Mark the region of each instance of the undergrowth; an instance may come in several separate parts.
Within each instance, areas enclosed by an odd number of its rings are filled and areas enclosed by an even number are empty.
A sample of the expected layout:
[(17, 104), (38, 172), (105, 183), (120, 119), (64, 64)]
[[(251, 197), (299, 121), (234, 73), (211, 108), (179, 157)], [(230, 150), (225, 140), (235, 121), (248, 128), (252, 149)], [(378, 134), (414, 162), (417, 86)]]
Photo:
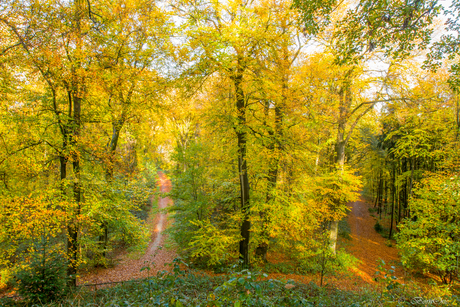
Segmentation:
[[(349, 291), (326, 287), (319, 287), (315, 283), (303, 284), (288, 280), (280, 280), (268, 279), (266, 274), (244, 270), (239, 270), (240, 265), (234, 265), (227, 275), (217, 276), (210, 276), (190, 270), (180, 259), (176, 259), (171, 273), (163, 271), (152, 277), (146, 279), (127, 282), (111, 288), (92, 291), (84, 287), (79, 288), (77, 292), (71, 293), (59, 301), (51, 303), (33, 305), (49, 307), (74, 306), (88, 307), (93, 306), (175, 306), (230, 306), (234, 307), (243, 306), (425, 306), (431, 302), (448, 306), (458, 306), (459, 301), (458, 297), (446, 294), (434, 298), (424, 295), (419, 288), (399, 287), (387, 287), (385, 292), (369, 288), (358, 291)], [(25, 303), (19, 302), (9, 299), (0, 299), (0, 306), (30, 306)]]

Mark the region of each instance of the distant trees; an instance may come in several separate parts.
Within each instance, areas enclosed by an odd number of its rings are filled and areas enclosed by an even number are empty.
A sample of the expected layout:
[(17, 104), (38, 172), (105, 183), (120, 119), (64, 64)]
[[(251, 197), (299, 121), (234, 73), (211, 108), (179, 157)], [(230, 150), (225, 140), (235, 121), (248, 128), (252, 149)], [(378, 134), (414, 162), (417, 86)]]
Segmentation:
[[(458, 169), (458, 151), (455, 92), (450, 89), (447, 81), (449, 77), (443, 69), (436, 73), (424, 72), (410, 66), (410, 61), (392, 72), (393, 76), (398, 75), (394, 82), (388, 84), (393, 101), (387, 102), (381, 113), (381, 132), (375, 136), (378, 141), (373, 146), (375, 155), (380, 157), (365, 167), (371, 171), (366, 175), (369, 188), (373, 193), (379, 216), (390, 214), (389, 229), (389, 238), (395, 236), (405, 265), (415, 270), (429, 271), (438, 275), (445, 282), (450, 282), (455, 274), (452, 268), (456, 255), (455, 244), (448, 243), (449, 239), (437, 237), (444, 232), (447, 237), (455, 240), (456, 234), (449, 231), (450, 227), (455, 227), (455, 218), (447, 219), (442, 212), (449, 212), (449, 206), (454, 206), (457, 201), (456, 193), (455, 175)], [(446, 242), (445, 248), (437, 245), (432, 245), (433, 241)], [(451, 217), (456, 215), (451, 211)]]

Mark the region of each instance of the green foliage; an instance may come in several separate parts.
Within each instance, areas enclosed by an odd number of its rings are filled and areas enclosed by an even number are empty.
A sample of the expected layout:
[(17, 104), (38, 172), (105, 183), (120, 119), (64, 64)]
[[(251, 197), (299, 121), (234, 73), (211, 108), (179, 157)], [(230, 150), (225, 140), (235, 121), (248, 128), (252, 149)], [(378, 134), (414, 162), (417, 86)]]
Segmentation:
[(313, 34), (317, 34), (321, 29), (329, 24), (331, 19), (331, 14), (337, 4), (337, 0), (321, 0), (309, 1), (295, 0), (293, 2), (293, 6), (298, 9), (302, 12), (302, 19), (305, 24), (307, 32)]
[(379, 233), (381, 233), (383, 231), (383, 227), (382, 226), (379, 222), (380, 221), (377, 221), (374, 226), (375, 231)]
[(195, 258), (205, 257), (208, 265), (214, 265), (219, 264), (223, 261), (227, 261), (230, 259), (227, 257), (232, 255), (227, 252), (230, 250), (240, 241), (239, 234), (234, 230), (222, 230), (211, 224), (210, 220), (201, 221), (198, 220), (194, 221), (190, 221), (190, 223), (198, 227), (193, 236), (189, 244), (191, 251), (191, 256)]
[[(46, 194), (47, 191), (40, 191), (41, 196), (31, 195), (27, 197), (14, 197), (10, 195), (6, 195), (1, 198), (2, 204), (0, 207), (0, 267), (2, 270), (2, 283), (6, 282), (5, 272), (12, 274), (29, 266), (31, 261), (35, 264), (42, 257), (43, 250), (64, 251), (65, 234), (63, 230), (68, 217), (66, 211), (70, 205), (66, 202), (57, 201), (53, 198), (53, 194)], [(48, 261), (49, 254), (44, 258)], [(62, 253), (61, 257), (66, 258)]]
[(46, 249), (43, 247), (38, 254), (33, 254), (30, 262), (18, 270), (14, 276), (14, 286), (18, 289), (18, 293), (32, 303), (46, 303), (60, 298), (66, 293), (67, 285), (66, 270), (67, 266), (63, 259), (66, 259), (60, 253), (54, 252), (47, 253)]
[[(236, 256), (236, 248), (240, 238), (238, 231), (241, 218), (234, 206), (238, 200), (236, 194), (236, 186), (232, 183), (225, 170), (219, 165), (208, 165), (207, 159), (211, 153), (206, 145), (191, 142), (186, 149), (180, 147), (176, 147), (176, 153), (173, 157), (177, 167), (174, 173), (172, 190), (170, 194), (174, 201), (174, 205), (170, 208), (173, 218), (173, 225), (168, 231), (170, 235), (177, 244), (181, 253), (187, 257), (191, 257), (195, 263), (211, 266), (221, 265)], [(218, 177), (211, 178), (214, 171)]]
[(307, 272), (320, 274), (320, 278), (319, 282), (320, 286), (322, 286), (326, 277), (330, 275), (334, 275), (340, 272), (343, 273), (347, 272), (348, 270), (356, 265), (358, 261), (354, 256), (348, 253), (343, 249), (338, 250), (334, 255), (328, 246), (330, 245), (326, 245), (317, 250), (315, 255), (309, 259), (303, 259), (301, 264)]
[[(263, 281), (259, 278), (267, 278), (267, 275), (247, 270), (243, 270), (231, 274), (226, 279), (223, 284), (214, 289), (214, 293), (208, 296), (208, 302), (217, 306), (268, 306), (272, 305), (287, 306), (308, 306), (311, 304), (301, 294), (296, 291), (290, 291), (297, 286), (293, 281), (285, 282), (271, 279)], [(266, 296), (269, 291), (277, 294), (281, 296)]]
[(402, 255), (402, 261), (405, 266), (413, 269), (436, 274), (446, 283), (450, 283), (457, 274), (458, 270), (458, 261), (460, 254), (460, 213), (458, 209), (460, 205), (460, 180), (457, 174), (428, 174), (414, 189), (414, 198), (408, 203), (411, 215), (400, 227), (400, 232), (397, 236), (397, 243)]
[[(126, 177), (121, 176), (114, 179), (111, 183), (98, 182), (93, 178), (93, 184), (88, 186), (85, 192), (85, 200), (86, 204), (82, 211), (85, 235), (80, 238), (83, 254), (82, 253), (83, 260), (89, 266), (106, 266), (110, 264), (110, 260), (107, 254), (117, 245), (122, 245), (134, 251), (142, 251), (147, 247), (149, 238), (149, 233), (144, 221), (147, 215), (149, 209), (148, 198), (153, 192), (149, 187), (149, 183), (140, 176), (136, 176), (128, 181)], [(103, 241), (104, 227), (106, 227), (108, 235), (107, 241), (107, 245), (102, 245)], [(104, 252), (107, 257), (102, 257)]]
[(376, 273), (376, 281), (383, 285), (383, 291), (385, 292), (390, 291), (396, 288), (399, 284), (397, 281), (397, 277), (393, 275), (395, 272), (395, 267), (391, 265), (389, 270), (386, 266), (386, 263), (381, 259), (379, 259)]

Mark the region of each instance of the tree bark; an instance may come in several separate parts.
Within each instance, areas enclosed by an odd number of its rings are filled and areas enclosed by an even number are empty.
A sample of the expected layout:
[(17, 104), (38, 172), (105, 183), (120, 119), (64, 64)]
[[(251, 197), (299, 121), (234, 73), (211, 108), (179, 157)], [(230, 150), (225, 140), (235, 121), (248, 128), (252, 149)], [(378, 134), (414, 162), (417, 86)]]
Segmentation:
[[(336, 161), (340, 169), (343, 171), (343, 169), (345, 161), (345, 142), (343, 138), (343, 129), (341, 133), (340, 128), (341, 125), (339, 123), (339, 131), (338, 135), (336, 148), (337, 156), (337, 161)], [(336, 245), (338, 234), (338, 225), (339, 221), (337, 220), (333, 220), (335, 221), (330, 221), (330, 248), (334, 255), (335, 253), (336, 255)]]
[[(351, 102), (351, 93), (348, 82), (346, 83), (339, 93), (340, 95), (339, 117), (337, 137), (336, 146), (336, 163), (341, 171), (343, 171), (345, 162), (345, 151), (347, 139), (345, 137), (345, 130), (348, 113), (348, 109)], [(333, 220), (335, 221), (330, 221), (330, 249), (333, 254), (336, 254), (336, 245), (338, 234), (338, 220)]]
[(249, 267), (250, 264), (249, 253), (250, 229), (251, 225), (249, 218), (250, 202), (250, 188), (248, 176), (247, 155), (247, 141), (246, 118), (246, 108), (244, 92), (242, 86), (244, 69), (241, 56), (237, 56), (237, 65), (234, 76), (231, 77), (234, 84), (236, 97), (237, 123), (235, 129), (237, 137), (238, 155), (238, 169), (240, 185), (240, 197), (241, 211), (243, 215), (243, 220), (240, 228), (240, 232), (242, 239), (239, 246), (240, 258), (243, 262), (243, 267)]
[(389, 233), (389, 238), (391, 241), (392, 237), (393, 229), (394, 218), (395, 204), (396, 188), (395, 184), (396, 178), (396, 170), (395, 163), (393, 163), (392, 170), (392, 183), (391, 188), (390, 190), (392, 195), (391, 212), (390, 226)]
[(76, 287), (77, 282), (78, 248), (79, 218), (81, 211), (81, 160), (78, 145), (81, 134), (81, 107), (83, 88), (83, 78), (80, 74), (81, 64), (82, 40), (81, 25), (81, 21), (83, 17), (83, 12), (84, 4), (82, 0), (75, 0), (75, 28), (76, 40), (75, 61), (71, 69), (72, 74), (71, 93), (71, 98), (73, 105), (73, 112), (72, 133), (70, 141), (72, 152), (72, 163), (74, 176), (73, 193), (75, 208), (73, 220), (68, 226), (68, 236), (67, 249), (68, 257), (70, 261), (67, 272), (69, 279), (69, 286)]
[[(275, 127), (273, 132), (269, 132), (270, 136), (270, 143), (268, 148), (272, 153), (272, 157), (269, 162), (269, 168), (267, 176), (266, 204), (268, 205), (272, 200), (273, 192), (276, 187), (279, 170), (281, 144), (281, 140), (283, 137), (283, 130), (282, 126), (284, 117), (283, 113), (287, 102), (288, 78), (286, 65), (288, 65), (288, 51), (283, 49), (283, 62), (280, 64), (282, 76), (282, 89), (281, 98), (279, 101), (275, 101), (274, 114)], [(262, 224), (263, 222), (261, 236), (267, 241), (269, 238), (268, 229), (270, 222), (268, 213), (268, 209), (261, 212)], [(267, 242), (262, 242), (256, 249), (256, 255), (261, 258), (265, 262), (267, 262), (267, 255), (269, 246)], [(267, 118), (269, 114), (269, 106), (267, 102), (265, 109)]]

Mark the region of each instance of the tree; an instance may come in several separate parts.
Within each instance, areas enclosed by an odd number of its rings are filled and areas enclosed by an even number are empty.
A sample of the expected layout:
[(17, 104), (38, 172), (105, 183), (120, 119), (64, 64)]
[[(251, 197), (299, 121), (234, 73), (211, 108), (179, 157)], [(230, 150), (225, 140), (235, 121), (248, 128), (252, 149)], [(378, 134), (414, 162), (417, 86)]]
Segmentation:
[[(258, 20), (257, 12), (254, 7), (243, 1), (236, 1), (226, 4), (218, 2), (208, 3), (196, 3), (190, 7), (180, 9), (186, 13), (185, 17), (189, 28), (188, 35), (193, 46), (200, 48), (196, 58), (197, 64), (195, 68), (203, 77), (216, 73), (228, 79), (232, 83), (231, 96), (235, 107), (232, 116), (233, 128), (237, 142), (238, 175), (240, 183), (241, 209), (242, 214), (240, 252), (244, 267), (249, 265), (250, 216), (250, 207), (251, 209), (248, 157), (248, 142), (249, 136), (248, 125), (248, 95), (245, 84), (249, 74), (252, 60), (251, 55), (258, 47), (261, 34), (255, 29), (264, 29), (264, 25), (268, 20), (268, 16)], [(257, 23), (262, 27), (253, 27)]]
[[(156, 69), (160, 69), (160, 61), (167, 56), (169, 26), (166, 14), (152, 1), (135, 2), (125, 1), (118, 1), (116, 10), (111, 7), (98, 6), (97, 18), (104, 21), (98, 21), (98, 30), (91, 42), (96, 61), (97, 69), (101, 73), (96, 76), (98, 83), (94, 83), (92, 90), (98, 93), (96, 97), (91, 98), (96, 102), (92, 110), (88, 112), (98, 119), (96, 123), (90, 123), (94, 128), (105, 130), (108, 139), (104, 147), (94, 152), (95, 157), (102, 161), (108, 190), (117, 189), (114, 182), (115, 171), (120, 162), (117, 158), (117, 151), (122, 132), (126, 124), (143, 120), (146, 109), (154, 109), (158, 103), (155, 94), (159, 94), (163, 90), (165, 81), (158, 75)], [(103, 258), (105, 258), (108, 241), (108, 221), (101, 220), (102, 234), (100, 238)], [(100, 140), (89, 139), (89, 143), (96, 143)], [(137, 15), (142, 16), (135, 21)], [(104, 124), (110, 122), (109, 126)]]
[(431, 272), (439, 276), (444, 283), (451, 283), (457, 274), (457, 263), (460, 251), (459, 240), (459, 225), (458, 206), (460, 202), (459, 187), (459, 179), (457, 174), (448, 173), (427, 174), (423, 180), (414, 189), (414, 196), (409, 203), (410, 216), (400, 227), (400, 232), (397, 236), (398, 247), (402, 250), (402, 261), (405, 266), (415, 269), (421, 269), (425, 272)]

